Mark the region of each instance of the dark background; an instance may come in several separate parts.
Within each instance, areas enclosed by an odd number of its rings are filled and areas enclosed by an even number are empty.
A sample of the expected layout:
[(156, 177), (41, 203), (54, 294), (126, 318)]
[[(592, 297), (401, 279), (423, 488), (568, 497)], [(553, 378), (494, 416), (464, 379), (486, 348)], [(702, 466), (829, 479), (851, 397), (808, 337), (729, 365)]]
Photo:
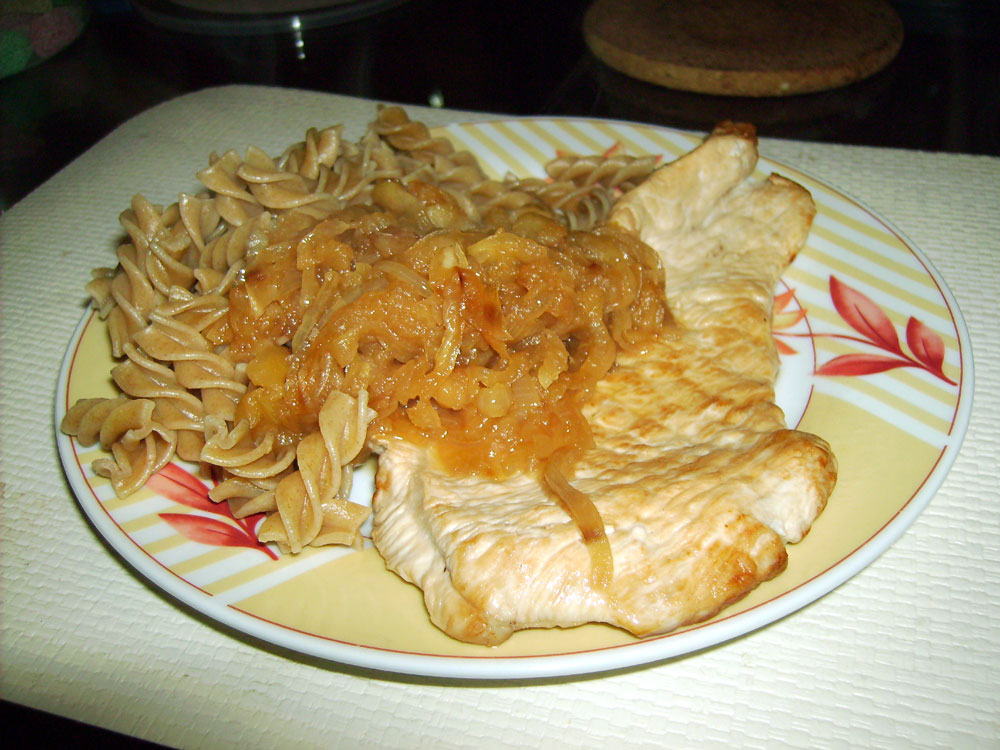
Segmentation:
[[(46, 62), (0, 81), (0, 211), (13, 204), (125, 120), (162, 101), (215, 84), (255, 83), (333, 92), (402, 103), (441, 106), (516, 115), (551, 114), (607, 117), (704, 130), (725, 117), (755, 122), (761, 135), (840, 143), (1000, 155), (1000, 10), (990, 0), (898, 0), (893, 3), (904, 21), (905, 37), (901, 53), (885, 70), (866, 80), (831, 92), (772, 99), (725, 98), (670, 91), (624, 77), (602, 64), (588, 52), (581, 36), (581, 21), (589, 0), (557, 2), (438, 0), (353, 2), (332, 13), (302, 14), (296, 31), (285, 17), (263, 17), (249, 23), (179, 12), (167, 0), (93, 0), (89, 23), (80, 38)], [(69, 739), (74, 745), (97, 739), (106, 746), (145, 744), (7, 703), (0, 703), (0, 721), (7, 746), (36, 746)]]
[(287, 17), (257, 17), (255, 26), (179, 12), (169, 0), (93, 0), (93, 12), (83, 35), (49, 61), (0, 82), (0, 209), (7, 208), (126, 119), (166, 99), (208, 86), (229, 83), (260, 83), (350, 94), (388, 101), (512, 114), (590, 115), (705, 130), (724, 117), (754, 121), (762, 135), (833, 142), (1000, 155), (1000, 10), (991, 0), (897, 0), (894, 4), (904, 21), (905, 39), (900, 54), (885, 70), (862, 82), (830, 92), (770, 99), (729, 98), (674, 92), (622, 76), (598, 61), (586, 48), (579, 28), (589, 0), (474, 2), (466, 0), (356, 0), (332, 15), (301, 14), (299, 31), (292, 31)]

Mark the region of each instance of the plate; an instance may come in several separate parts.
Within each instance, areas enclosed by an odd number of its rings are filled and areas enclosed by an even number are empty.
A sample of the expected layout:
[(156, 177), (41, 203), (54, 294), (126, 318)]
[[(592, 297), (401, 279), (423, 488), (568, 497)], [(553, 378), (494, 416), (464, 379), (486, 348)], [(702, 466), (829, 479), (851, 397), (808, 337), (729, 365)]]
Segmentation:
[[(805, 540), (789, 547), (788, 569), (706, 623), (640, 640), (610, 626), (594, 624), (568, 629), (520, 631), (502, 645), (491, 648), (455, 642), (429, 623), (419, 590), (390, 573), (370, 544), (360, 551), (325, 548), (283, 558), (203, 498), (209, 481), (190, 465), (171, 464), (155, 484), (121, 500), (89, 467), (101, 451), (81, 447), (57, 429), (67, 407), (79, 398), (112, 394), (110, 348), (103, 325), (92, 311), (85, 313), (67, 349), (58, 385), (55, 415), (58, 446), (67, 476), (82, 507), (96, 529), (124, 559), (159, 588), (218, 622), (277, 646), (332, 661), (380, 671), (449, 678), (518, 679), (591, 673), (656, 662), (717, 644), (777, 620), (826, 594), (869, 564), (902, 534), (935, 494), (956, 457), (970, 416), (973, 372), (969, 336), (952, 294), (925, 256), (892, 225), (847, 196), (796, 169), (762, 158), (758, 176), (776, 171), (808, 187), (819, 209), (808, 243), (782, 277), (775, 301), (774, 329), (783, 364), (776, 392), (790, 424), (825, 437), (838, 457), (841, 475), (827, 508)], [(531, 119), (451, 125), (435, 132), (476, 154), (492, 174), (542, 175), (542, 165), (558, 152), (599, 153), (618, 148), (632, 155), (658, 154), (668, 161), (693, 148), (700, 136), (662, 128), (597, 120)], [(372, 466), (359, 468), (354, 499), (371, 499)]]

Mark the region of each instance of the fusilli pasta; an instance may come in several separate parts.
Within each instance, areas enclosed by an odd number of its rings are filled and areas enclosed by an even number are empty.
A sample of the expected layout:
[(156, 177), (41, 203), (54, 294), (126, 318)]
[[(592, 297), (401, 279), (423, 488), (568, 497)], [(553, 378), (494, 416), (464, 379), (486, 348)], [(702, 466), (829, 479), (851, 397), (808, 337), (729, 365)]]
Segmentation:
[[(348, 501), (353, 465), (367, 457), (366, 437), (379, 412), (372, 405), (370, 364), (342, 356), (343, 342), (328, 346), (322, 377), (312, 392), (285, 394), (314, 404), (308, 416), (285, 430), (247, 417), (247, 394), (277, 387), (274, 372), (286, 373), (288, 356), (301, 357), (344, 307), (367, 292), (387, 289), (416, 306), (440, 291), (443, 334), (422, 382), (457, 373), (463, 353), (462, 293), (455, 278), (435, 277), (435, 264), (419, 273), (385, 249), (401, 230), (362, 208), (373, 202), (411, 218), (421, 233), (447, 226), (509, 229), (531, 215), (552, 217), (571, 229), (590, 229), (604, 217), (617, 191), (631, 187), (651, 172), (655, 162), (620, 155), (601, 158), (561, 157), (548, 166), (548, 179), (488, 179), (472, 155), (457, 150), (396, 107), (383, 107), (358, 143), (346, 142), (341, 126), (307, 130), (305, 138), (275, 159), (256, 147), (209, 156), (209, 165), (196, 174), (206, 190), (162, 208), (137, 195), (119, 219), (128, 239), (117, 249), (117, 267), (96, 269), (87, 290), (100, 317), (106, 320), (116, 365), (111, 373), (121, 397), (81, 400), (68, 411), (61, 428), (83, 445), (99, 444), (109, 455), (94, 462), (94, 471), (110, 480), (119, 496), (134, 492), (175, 456), (215, 467), (220, 479), (209, 497), (229, 504), (237, 519), (264, 512), (258, 538), (294, 553), (308, 546), (359, 543), (359, 529), (369, 510)], [(324, 243), (301, 241), (297, 251), (296, 313), (288, 313), (289, 290), (280, 279), (254, 284), (258, 260), (304, 227), (326, 236)], [(460, 396), (453, 380), (434, 391), (439, 404), (464, 403), (473, 396), (486, 417), (502, 416), (512, 397), (480, 367)], [(417, 371), (396, 353), (384, 361), (396, 371), (377, 393), (380, 402), (410, 403), (412, 423), (425, 426), (439, 419), (406, 380)], [(443, 235), (434, 251), (443, 269), (489, 263), (490, 243), (456, 243), (451, 235)], [(539, 332), (532, 341), (544, 351), (538, 379), (546, 389), (568, 369), (566, 348)], [(608, 335), (627, 340), (636, 312), (613, 312)], [(367, 250), (356, 255), (337, 255), (341, 236), (360, 231)], [(243, 320), (234, 314), (234, 288), (253, 314)], [(345, 341), (364, 350), (366, 332), (344, 330)], [(504, 343), (484, 329), (490, 347), (500, 353)]]

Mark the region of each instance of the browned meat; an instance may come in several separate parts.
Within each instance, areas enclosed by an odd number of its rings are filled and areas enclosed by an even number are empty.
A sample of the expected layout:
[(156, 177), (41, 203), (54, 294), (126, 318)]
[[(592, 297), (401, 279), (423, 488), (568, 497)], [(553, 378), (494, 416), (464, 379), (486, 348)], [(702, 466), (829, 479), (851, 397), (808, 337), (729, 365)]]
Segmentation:
[(690, 154), (666, 166), (620, 200), (609, 220), (637, 233), (660, 254), (666, 272), (668, 301), (676, 323), (643, 353), (623, 354), (589, 401), (585, 413), (594, 428), (595, 444), (579, 459), (573, 484), (591, 497), (604, 522), (613, 557), (613, 577), (607, 589), (592, 581), (590, 556), (579, 529), (560, 502), (534, 477), (518, 476), (502, 482), (452, 476), (436, 467), (426, 448), (396, 440), (380, 446), (373, 539), (390, 569), (422, 589), (432, 622), (457, 639), (484, 644), (499, 644), (517, 629), (607, 622), (639, 635), (665, 632), (709, 617), (785, 569), (785, 544), (801, 540), (823, 508), (835, 482), (836, 462), (825, 441), (787, 427), (772, 390), (778, 363), (769, 327), (773, 290), (781, 273), (805, 241), (815, 210), (807, 190), (778, 176), (754, 183), (749, 177), (757, 160), (755, 136), (744, 126), (722, 127)]

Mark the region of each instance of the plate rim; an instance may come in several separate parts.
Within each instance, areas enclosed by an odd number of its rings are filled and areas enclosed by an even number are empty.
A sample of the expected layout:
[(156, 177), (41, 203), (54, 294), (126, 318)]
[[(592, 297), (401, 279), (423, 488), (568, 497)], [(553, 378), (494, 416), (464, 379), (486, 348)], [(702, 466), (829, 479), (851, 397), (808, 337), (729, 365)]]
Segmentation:
[[(858, 199), (801, 168), (761, 154), (760, 163), (805, 176), (850, 203), (892, 233), (921, 264), (945, 302), (954, 325), (959, 347), (959, 374), (957, 402), (946, 443), (919, 486), (878, 530), (833, 564), (802, 583), (748, 609), (687, 628), (633, 642), (555, 654), (513, 655), (481, 655), (422, 654), (342, 641), (277, 624), (231, 605), (214, 602), (214, 597), (152, 558), (114, 521), (87, 480), (74, 440), (60, 431), (60, 423), (66, 412), (69, 380), (83, 334), (90, 323), (100, 321), (92, 304), (88, 304), (74, 330), (61, 361), (55, 394), (54, 428), (61, 464), (77, 502), (95, 530), (146, 582), (218, 623), (269, 644), (331, 662), (391, 674), (466, 680), (503, 680), (569, 677), (652, 665), (730, 641), (779, 620), (816, 601), (857, 575), (890, 548), (917, 519), (943, 484), (961, 450), (971, 417), (975, 376), (972, 344), (965, 318), (949, 286), (927, 255), (896, 225)], [(543, 120), (616, 124), (697, 137), (697, 132), (650, 124), (589, 117), (554, 116), (494, 118), (450, 123), (431, 130), (463, 125)]]

